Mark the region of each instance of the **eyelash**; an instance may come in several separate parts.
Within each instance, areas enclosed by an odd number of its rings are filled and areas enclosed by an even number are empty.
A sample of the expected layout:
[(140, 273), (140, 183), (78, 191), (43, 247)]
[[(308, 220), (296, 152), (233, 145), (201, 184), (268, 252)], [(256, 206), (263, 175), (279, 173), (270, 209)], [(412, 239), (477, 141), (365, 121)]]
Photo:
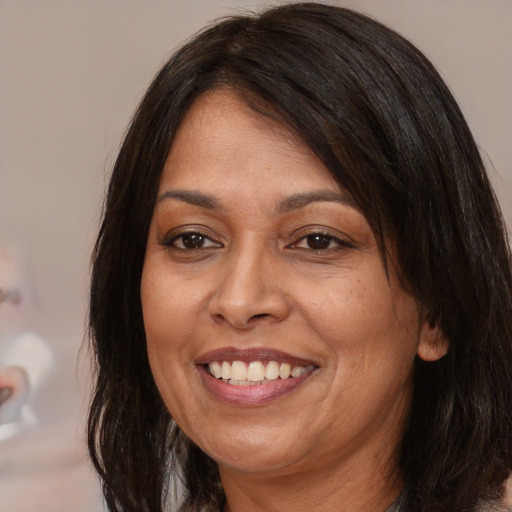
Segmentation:
[[(222, 247), (221, 243), (214, 240), (210, 236), (199, 230), (195, 229), (194, 230), (186, 231), (176, 234), (165, 240), (161, 243), (164, 247), (171, 248), (183, 251), (187, 251), (202, 250), (206, 249)], [(186, 244), (184, 242), (185, 237), (193, 237), (195, 236), (203, 241), (209, 241), (214, 243), (206, 247), (186, 247)], [(180, 247), (175, 244), (180, 238), (183, 246), (185, 247)]]
[[(354, 248), (354, 245), (349, 241), (338, 238), (327, 232), (318, 229), (302, 235), (296, 242), (294, 242), (286, 247), (295, 248), (317, 254), (331, 253), (344, 248)], [(322, 239), (319, 243), (327, 242), (328, 246), (320, 248), (304, 247), (299, 246), (300, 242), (305, 242), (314, 237)], [(332, 243), (337, 244), (333, 247), (330, 247)]]
[[(308, 252), (318, 254), (330, 253), (345, 248), (355, 248), (351, 242), (338, 238), (327, 232), (318, 229), (305, 234), (294, 242), (286, 246), (286, 248), (297, 249)], [(182, 251), (197, 251), (223, 247), (222, 243), (218, 242), (202, 231), (196, 229), (175, 234), (161, 243), (162, 246)], [(328, 244), (326, 247), (311, 247), (311, 243), (318, 243), (322, 245)], [(201, 246), (197, 247), (193, 247), (194, 243), (193, 237), (196, 237)], [(188, 242), (192, 245), (187, 248), (187, 242), (184, 241), (186, 237), (193, 238)], [(307, 243), (309, 247), (301, 247), (300, 244), (304, 242)], [(176, 245), (181, 240), (181, 246)], [(210, 244), (205, 247), (205, 242)], [(312, 240), (314, 238), (318, 239), (316, 241)], [(330, 246), (334, 243), (334, 247)]]

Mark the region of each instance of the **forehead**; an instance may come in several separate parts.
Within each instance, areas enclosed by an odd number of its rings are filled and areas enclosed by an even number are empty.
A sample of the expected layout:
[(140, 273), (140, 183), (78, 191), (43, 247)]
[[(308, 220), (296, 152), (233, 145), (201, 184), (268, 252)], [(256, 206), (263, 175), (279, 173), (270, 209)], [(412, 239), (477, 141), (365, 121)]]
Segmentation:
[(174, 137), (164, 168), (162, 183), (172, 181), (175, 186), (181, 182), (194, 180), (199, 184), (206, 180), (215, 181), (238, 177), (248, 187), (258, 181), (262, 184), (272, 178), (280, 177), (288, 180), (289, 186), (299, 185), (301, 181), (316, 182), (319, 188), (334, 188), (339, 190), (339, 186), (332, 175), (310, 148), (285, 125), (254, 110), (235, 92), (225, 89), (205, 92), (194, 102), (186, 114)]

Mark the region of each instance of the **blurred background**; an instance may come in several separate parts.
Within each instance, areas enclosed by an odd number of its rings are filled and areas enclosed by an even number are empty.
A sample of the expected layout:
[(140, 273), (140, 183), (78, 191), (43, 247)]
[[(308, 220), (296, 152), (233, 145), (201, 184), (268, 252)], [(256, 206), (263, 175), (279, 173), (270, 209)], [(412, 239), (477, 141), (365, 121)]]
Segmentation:
[[(178, 45), (212, 19), (268, 5), (274, 2), (225, 0), (0, 0), (0, 290), (19, 290), (19, 296), (9, 295), (0, 305), (0, 388), (16, 389), (18, 394), (0, 395), (0, 512), (94, 512), (103, 510), (97, 481), (90, 468), (83, 443), (83, 422), (90, 384), (88, 354), (84, 341), (90, 254), (98, 227), (104, 189), (123, 134), (134, 109), (156, 71)], [(355, 8), (384, 22), (412, 40), (436, 65), (459, 101), (486, 161), (508, 223), (512, 225), (512, 6), (511, 0), (342, 0), (331, 3)]]

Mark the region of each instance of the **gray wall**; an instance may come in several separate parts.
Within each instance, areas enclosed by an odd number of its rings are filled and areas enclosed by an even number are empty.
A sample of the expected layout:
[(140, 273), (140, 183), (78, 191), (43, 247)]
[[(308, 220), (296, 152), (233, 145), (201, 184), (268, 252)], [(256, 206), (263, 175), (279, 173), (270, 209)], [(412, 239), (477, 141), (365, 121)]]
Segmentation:
[[(42, 440), (65, 439), (72, 451), (88, 378), (84, 358), (76, 358), (84, 334), (89, 256), (97, 228), (104, 187), (122, 135), (131, 114), (153, 74), (176, 46), (210, 19), (260, 5), (262, 1), (218, 0), (0, 0), (0, 287), (11, 281), (22, 287), (24, 299), (20, 305), (0, 307), (0, 347), (20, 331), (33, 331), (43, 338), (53, 350), (57, 363), (33, 404), (43, 423), (20, 451), (14, 440), (0, 444), (0, 452), (9, 448), (13, 458), (32, 458)], [(380, 19), (414, 41), (434, 62), (456, 95), (489, 165), (509, 225), (512, 221), (512, 1), (508, 0), (346, 0), (332, 3), (353, 7)], [(41, 470), (29, 474), (19, 469), (11, 472), (7, 486), (0, 476), (0, 494), (10, 500), (9, 512), (31, 510), (27, 500), (37, 498), (39, 512), (44, 502), (52, 512), (71, 510), (72, 497), (63, 496), (60, 483), (58, 499), (49, 492), (58, 475)], [(85, 470), (74, 475), (77, 489), (96, 488)], [(21, 497), (20, 490), (28, 484), (35, 486), (42, 498)], [(77, 511), (95, 510), (94, 505), (73, 505)], [(79, 446), (75, 456), (83, 462)], [(44, 471), (47, 479), (39, 480)]]

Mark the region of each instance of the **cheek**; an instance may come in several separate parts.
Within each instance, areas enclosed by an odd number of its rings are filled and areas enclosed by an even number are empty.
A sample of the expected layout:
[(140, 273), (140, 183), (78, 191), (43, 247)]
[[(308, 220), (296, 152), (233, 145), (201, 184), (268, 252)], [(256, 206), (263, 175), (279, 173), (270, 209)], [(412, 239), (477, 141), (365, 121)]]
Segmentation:
[(399, 288), (390, 284), (385, 276), (377, 278), (370, 273), (370, 278), (344, 279), (332, 279), (318, 287), (310, 288), (310, 293), (304, 297), (300, 305), (309, 325), (329, 347), (338, 368), (343, 367), (347, 371), (363, 374), (392, 375), (398, 372), (401, 378), (410, 372), (419, 342), (419, 310), (416, 301)]
[(143, 271), (141, 285), (141, 300), (149, 361), (155, 381), (167, 405), (175, 400), (170, 400), (170, 395), (175, 395), (178, 390), (186, 387), (187, 375), (191, 369), (184, 365), (184, 353), (185, 341), (189, 336), (194, 323), (190, 311), (190, 301), (184, 296), (177, 292), (171, 280), (166, 279), (165, 269), (153, 264), (151, 259), (145, 263)]
[(141, 283), (141, 298), (145, 330), (148, 342), (148, 349), (152, 350), (173, 351), (179, 350), (180, 343), (190, 335), (194, 327), (202, 302), (200, 292), (189, 283), (178, 283), (169, 271), (168, 264), (160, 255), (153, 256), (149, 255), (144, 266)]
[[(329, 418), (332, 431), (341, 437), (343, 432), (363, 431), (367, 424), (378, 424), (387, 417), (388, 412), (406, 408), (412, 383), (412, 372), (419, 336), (419, 313), (415, 301), (404, 293), (391, 293), (388, 281), (373, 281), (368, 284), (362, 280), (355, 281), (343, 280), (320, 292), (311, 294), (307, 303), (302, 306), (310, 326), (329, 348), (331, 365), (326, 369), (330, 377), (329, 393), (323, 403), (318, 406), (317, 414)], [(348, 415), (332, 415), (335, 410), (351, 411)]]
[(182, 342), (188, 334), (186, 328), (187, 322), (178, 321), (179, 313), (169, 314), (163, 309), (154, 309), (147, 307), (144, 315), (149, 363), (154, 380), (162, 398), (169, 412), (173, 418), (185, 431), (189, 431), (189, 426), (192, 422), (188, 408), (191, 397), (191, 380), (196, 378), (194, 366), (190, 364), (186, 356), (186, 343)]

